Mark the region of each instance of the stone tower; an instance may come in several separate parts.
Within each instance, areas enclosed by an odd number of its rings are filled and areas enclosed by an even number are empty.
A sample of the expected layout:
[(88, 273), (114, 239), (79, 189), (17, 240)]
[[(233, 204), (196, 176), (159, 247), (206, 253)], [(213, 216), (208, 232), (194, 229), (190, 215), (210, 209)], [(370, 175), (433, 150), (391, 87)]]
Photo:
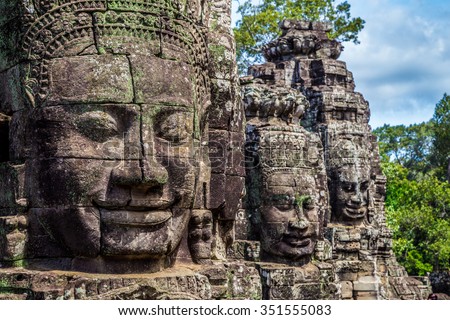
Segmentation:
[[(264, 87), (260, 91), (277, 88), (278, 93), (272, 92), (271, 97), (265, 96), (266, 100), (276, 101), (274, 118), (290, 117), (295, 119), (295, 111), (285, 112), (281, 110), (286, 95), (283, 91), (292, 90), (305, 97), (308, 103), (301, 121), (302, 126), (309, 131), (309, 135), (321, 137), (327, 180), (330, 209), (325, 217), (323, 237), (316, 247), (316, 258), (332, 264), (334, 273), (341, 289), (341, 299), (389, 299), (394, 298), (423, 299), (428, 291), (427, 285), (415, 279), (409, 278), (403, 268), (398, 265), (392, 252), (392, 235), (386, 225), (384, 208), (385, 186), (386, 181), (381, 171), (376, 140), (368, 123), (370, 114), (369, 104), (360, 93), (356, 92), (352, 73), (347, 70), (345, 62), (338, 60), (343, 47), (338, 41), (330, 40), (327, 35), (332, 27), (326, 23), (285, 20), (280, 25), (282, 36), (263, 47), (263, 54), (268, 63), (249, 67), (249, 76), (242, 78), (247, 123), (247, 129), (251, 131), (255, 115), (262, 116), (269, 104), (262, 96), (248, 93), (251, 86)], [(248, 217), (252, 220), (254, 203), (250, 199), (247, 203)], [(243, 219), (244, 230), (252, 230), (251, 225)], [(247, 190), (252, 187), (252, 180), (247, 176)], [(247, 136), (247, 141), (251, 145), (255, 139)], [(295, 147), (285, 153), (295, 154)], [(258, 98), (260, 102), (257, 109), (254, 105)], [(272, 153), (276, 153), (277, 146), (273, 146)]]

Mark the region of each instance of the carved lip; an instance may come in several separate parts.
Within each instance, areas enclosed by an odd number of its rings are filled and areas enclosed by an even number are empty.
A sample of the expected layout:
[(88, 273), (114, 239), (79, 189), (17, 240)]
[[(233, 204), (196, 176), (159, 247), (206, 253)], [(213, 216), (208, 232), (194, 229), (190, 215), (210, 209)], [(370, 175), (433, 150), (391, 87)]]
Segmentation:
[(172, 212), (169, 210), (141, 210), (137, 211), (129, 210), (109, 210), (101, 208), (100, 211), (101, 221), (107, 224), (127, 226), (138, 227), (147, 227), (156, 226), (164, 223), (168, 221), (172, 216)]
[(303, 236), (302, 238), (290, 235), (287, 235), (283, 237), (284, 242), (294, 247), (304, 247), (308, 246), (311, 242), (311, 239), (308, 237)]
[(356, 207), (347, 205), (344, 209), (343, 212), (347, 217), (354, 219), (363, 218), (365, 215), (367, 211), (368, 210), (364, 207)]

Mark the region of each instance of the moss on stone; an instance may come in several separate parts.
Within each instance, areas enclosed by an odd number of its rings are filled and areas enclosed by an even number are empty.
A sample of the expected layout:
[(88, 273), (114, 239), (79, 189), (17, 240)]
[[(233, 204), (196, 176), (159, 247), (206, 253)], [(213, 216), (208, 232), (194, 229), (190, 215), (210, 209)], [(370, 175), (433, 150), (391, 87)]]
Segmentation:
[(303, 207), (304, 204), (308, 204), (312, 199), (312, 197), (308, 195), (297, 195), (299, 194), (295, 195), (295, 204), (299, 207)]

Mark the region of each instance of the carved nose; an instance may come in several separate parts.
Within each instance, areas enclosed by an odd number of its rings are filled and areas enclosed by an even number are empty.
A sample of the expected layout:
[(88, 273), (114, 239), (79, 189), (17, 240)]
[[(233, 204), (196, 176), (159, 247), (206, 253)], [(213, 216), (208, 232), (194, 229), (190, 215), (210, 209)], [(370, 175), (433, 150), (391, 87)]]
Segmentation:
[(296, 229), (303, 230), (308, 228), (309, 224), (305, 219), (300, 219), (296, 221), (291, 221), (289, 224), (290, 227), (294, 229)]
[(168, 181), (168, 173), (166, 169), (162, 165), (155, 161), (143, 160), (143, 167), (142, 169), (143, 175), (142, 184), (150, 186), (161, 185), (165, 185)]
[(167, 183), (168, 179), (168, 174), (166, 169), (160, 164), (154, 161), (143, 160), (139, 161), (128, 161), (121, 167), (113, 169), (111, 179), (114, 185), (135, 187), (139, 186), (150, 187), (161, 186)]
[(362, 202), (361, 196), (358, 192), (358, 194), (352, 196), (351, 199), (350, 199), (353, 204), (360, 205)]

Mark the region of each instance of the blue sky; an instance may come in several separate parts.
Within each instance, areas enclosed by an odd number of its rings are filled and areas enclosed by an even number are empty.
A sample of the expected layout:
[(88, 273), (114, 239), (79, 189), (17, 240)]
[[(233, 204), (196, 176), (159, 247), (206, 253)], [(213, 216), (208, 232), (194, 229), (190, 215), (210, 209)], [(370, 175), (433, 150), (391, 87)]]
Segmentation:
[[(340, 59), (346, 62), (349, 70), (353, 72), (355, 78), (356, 90), (362, 93), (369, 102), (372, 114), (370, 123), (374, 129), (386, 123), (393, 125), (416, 123), (429, 120), (433, 114), (435, 105), (442, 97), (445, 92), (450, 93), (450, 2), (446, 0), (347, 0), (351, 5), (352, 16), (359, 16), (366, 21), (365, 27), (359, 37), (361, 42), (358, 46), (350, 43), (344, 43), (345, 48)], [(236, 7), (236, 0), (232, 3)], [(260, 0), (252, 0), (256, 3)]]

